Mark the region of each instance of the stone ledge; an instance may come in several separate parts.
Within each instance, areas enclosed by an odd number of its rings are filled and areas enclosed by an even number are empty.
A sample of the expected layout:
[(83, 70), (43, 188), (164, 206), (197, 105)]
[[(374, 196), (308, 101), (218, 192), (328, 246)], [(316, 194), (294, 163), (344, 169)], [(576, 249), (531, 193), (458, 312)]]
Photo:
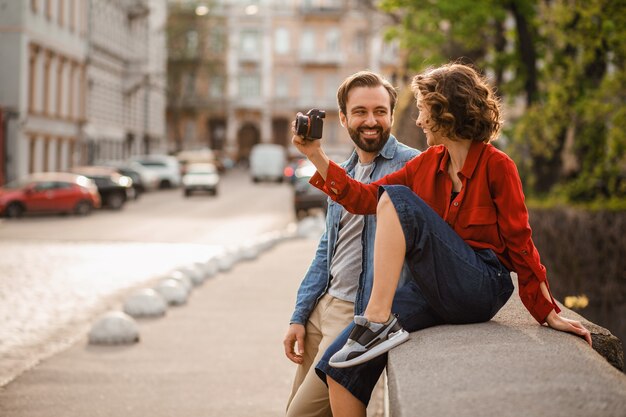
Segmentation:
[(387, 367), (391, 417), (426, 416), (430, 417), (465, 416), (495, 417), (529, 415), (542, 415), (576, 417), (601, 416), (623, 417), (626, 409), (626, 375), (620, 371), (624, 364), (622, 346), (619, 340), (607, 330), (586, 320), (563, 306), (563, 315), (583, 321), (593, 333), (594, 349), (590, 349), (583, 339), (538, 325), (523, 306), (516, 292), (507, 304), (492, 321), (480, 324), (439, 326), (412, 333), (409, 341), (390, 352)]

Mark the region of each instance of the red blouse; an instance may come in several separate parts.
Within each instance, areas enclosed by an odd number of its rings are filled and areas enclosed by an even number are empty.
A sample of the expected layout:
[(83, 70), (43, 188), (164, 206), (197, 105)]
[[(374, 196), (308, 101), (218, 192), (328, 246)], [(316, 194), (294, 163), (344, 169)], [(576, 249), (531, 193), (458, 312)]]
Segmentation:
[(519, 295), (526, 308), (539, 323), (543, 323), (551, 310), (560, 311), (553, 298), (547, 300), (541, 292), (540, 283), (545, 282), (549, 289), (545, 267), (541, 264), (539, 254), (533, 243), (521, 182), (515, 164), (506, 154), (489, 144), (473, 141), (463, 168), (458, 174), (462, 182), (462, 189), (451, 205), (452, 181), (447, 172), (449, 154), (446, 148), (441, 145), (431, 147), (407, 163), (404, 168), (368, 185), (352, 180), (341, 167), (331, 161), (325, 182), (318, 172), (311, 179), (311, 184), (322, 190), (349, 211), (358, 214), (376, 214), (378, 185), (399, 184), (408, 186), (435, 211), (474, 249), (492, 249), (504, 266), (518, 274)]

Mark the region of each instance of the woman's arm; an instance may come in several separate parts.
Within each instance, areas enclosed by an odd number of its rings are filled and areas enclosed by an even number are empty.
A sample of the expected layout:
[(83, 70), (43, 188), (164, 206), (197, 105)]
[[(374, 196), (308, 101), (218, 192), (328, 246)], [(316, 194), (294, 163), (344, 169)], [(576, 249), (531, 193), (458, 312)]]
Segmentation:
[(511, 159), (502, 154), (493, 156), (490, 162), (490, 189), (498, 214), (498, 226), (514, 270), (518, 276), (520, 298), (528, 310), (539, 323), (546, 323), (552, 328), (577, 334), (583, 337), (591, 344), (591, 338), (589, 332), (580, 323), (558, 316), (560, 311), (550, 291), (545, 268), (541, 263), (539, 254), (532, 240), (532, 233), (529, 223), (527, 209), (525, 205), (521, 181), (515, 164)]
[[(546, 318), (546, 322), (550, 327), (554, 329), (579, 335), (585, 339), (590, 346), (592, 346), (592, 340), (590, 331), (587, 329), (578, 321), (568, 319), (561, 316), (553, 309)], [(540, 285), (541, 291), (544, 297), (548, 298), (550, 297), (550, 293), (546, 284), (543, 281)]]
[(333, 200), (340, 204), (348, 211), (355, 214), (375, 214), (378, 200), (378, 186), (385, 184), (401, 184), (410, 186), (417, 161), (420, 159), (420, 155), (416, 156), (401, 169), (371, 184), (364, 184), (349, 177), (343, 168), (331, 161), (322, 150), (319, 140), (305, 140), (298, 136), (293, 136), (292, 143), (316, 166), (317, 172), (311, 179), (310, 183), (324, 192)]

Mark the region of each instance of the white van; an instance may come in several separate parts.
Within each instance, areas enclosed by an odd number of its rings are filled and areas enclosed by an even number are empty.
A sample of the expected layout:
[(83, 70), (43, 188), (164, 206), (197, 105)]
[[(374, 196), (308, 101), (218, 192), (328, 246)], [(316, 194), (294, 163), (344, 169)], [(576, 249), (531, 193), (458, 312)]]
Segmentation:
[(264, 143), (255, 145), (252, 147), (249, 158), (250, 170), (251, 177), (254, 182), (265, 181), (270, 181), (283, 182), (283, 172), (287, 162), (286, 151), (284, 147), (277, 144)]

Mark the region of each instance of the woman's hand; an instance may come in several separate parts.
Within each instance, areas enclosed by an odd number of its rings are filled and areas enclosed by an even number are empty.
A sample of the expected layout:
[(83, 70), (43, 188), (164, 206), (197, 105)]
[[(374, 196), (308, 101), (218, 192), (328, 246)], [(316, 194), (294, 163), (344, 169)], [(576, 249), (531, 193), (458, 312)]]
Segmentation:
[(560, 316), (553, 310), (549, 314), (546, 319), (547, 324), (552, 328), (560, 331), (569, 332), (580, 336), (584, 338), (591, 347), (592, 345), (591, 333), (578, 321), (568, 319)]

